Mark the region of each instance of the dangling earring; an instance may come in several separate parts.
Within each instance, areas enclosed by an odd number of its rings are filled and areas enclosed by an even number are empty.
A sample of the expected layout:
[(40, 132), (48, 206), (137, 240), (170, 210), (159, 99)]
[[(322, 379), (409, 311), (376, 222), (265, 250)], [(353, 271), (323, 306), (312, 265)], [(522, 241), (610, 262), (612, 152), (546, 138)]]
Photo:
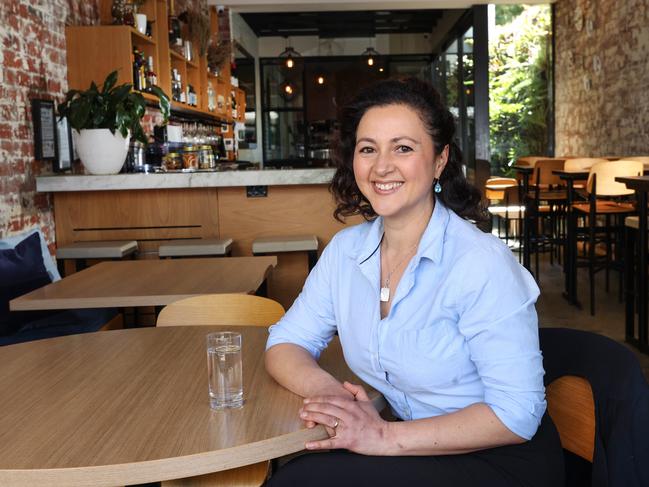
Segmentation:
[(442, 187), (439, 181), (439, 179), (436, 179), (434, 186), (434, 191), (435, 193), (439, 193), (442, 191)]

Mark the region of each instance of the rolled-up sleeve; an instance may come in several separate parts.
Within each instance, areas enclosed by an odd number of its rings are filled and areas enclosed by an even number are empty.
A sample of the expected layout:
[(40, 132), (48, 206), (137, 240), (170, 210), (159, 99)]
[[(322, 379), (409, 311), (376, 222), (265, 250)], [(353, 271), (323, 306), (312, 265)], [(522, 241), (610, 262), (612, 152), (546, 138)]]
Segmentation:
[(539, 290), (531, 275), (516, 261), (510, 251), (502, 244), (489, 242), (485, 248), (466, 256), (456, 271), (472, 277), (464, 283), (468, 292), (462, 293), (462, 301), (458, 302), (459, 316), (459, 329), (467, 341), (471, 357), (484, 385), (484, 400), (508, 429), (523, 438), (530, 439), (534, 436), (546, 408), (543, 380), (544, 373), (538, 337), (538, 320), (535, 308)]
[(338, 262), (338, 242), (335, 236), (324, 250), (316, 265), (307, 278), (303, 288), (297, 299), (278, 323), (270, 327), (270, 334), (267, 342), (266, 349), (281, 343), (290, 343), (298, 345), (306, 349), (316, 360), (325, 348), (336, 332), (336, 326), (332, 296), (332, 279), (335, 275)]

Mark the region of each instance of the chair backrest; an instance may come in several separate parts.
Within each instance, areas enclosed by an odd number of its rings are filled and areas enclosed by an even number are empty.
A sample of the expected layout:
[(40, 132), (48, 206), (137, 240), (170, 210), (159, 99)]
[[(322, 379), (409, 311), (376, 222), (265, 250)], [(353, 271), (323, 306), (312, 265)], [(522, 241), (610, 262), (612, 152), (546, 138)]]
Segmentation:
[[(592, 462), (593, 481), (598, 477), (603, 485), (633, 487), (649, 486), (649, 469), (646, 464), (646, 453), (649, 449), (649, 386), (636, 356), (630, 349), (612, 339), (595, 333), (565, 328), (540, 328), (539, 341), (543, 357), (544, 377), (548, 398), (548, 409), (552, 415), (550, 404), (556, 405), (558, 400), (573, 402), (568, 408), (591, 409), (584, 381), (590, 385), (594, 406), (595, 429), (593, 437), (589, 431), (588, 436), (594, 439)], [(564, 426), (557, 425), (563, 442), (566, 437), (575, 435), (570, 427), (582, 429), (583, 419), (569, 419)], [(571, 378), (566, 376), (575, 376), (583, 379), (581, 386)], [(582, 397), (579, 402), (569, 397), (575, 395)], [(555, 381), (562, 390), (553, 391)], [(563, 384), (556, 381), (566, 377)]]
[(486, 181), (485, 186), (485, 195), (487, 199), (492, 200), (500, 200), (504, 199), (505, 194), (505, 190), (507, 187), (518, 186), (517, 180), (513, 178), (501, 177), (491, 177)]
[(281, 304), (273, 300), (253, 295), (241, 294), (210, 294), (183, 299), (165, 306), (158, 317), (156, 326), (195, 326), (199, 325), (260, 326), (266, 327), (275, 323), (284, 315), (285, 311)]
[(606, 159), (598, 158), (573, 158), (565, 160), (564, 169), (566, 171), (572, 171), (576, 172), (585, 171), (589, 171), (591, 167), (595, 164), (599, 162), (606, 162)]
[(541, 159), (536, 161), (534, 173), (533, 184), (552, 185), (557, 185), (562, 184), (562, 182), (558, 175), (553, 174), (553, 171), (558, 170), (563, 170), (565, 161), (564, 159)]
[(547, 159), (550, 157), (546, 156), (524, 156), (526, 157), (521, 157), (517, 159), (516, 164), (518, 166), (524, 166), (533, 168), (538, 160), (543, 159)]
[(595, 432), (595, 408), (592, 389), (589, 382), (585, 379), (575, 376), (562, 376), (548, 385), (546, 389), (547, 408), (560, 436), (561, 443), (563, 448), (591, 462), (593, 459)]
[(587, 192), (593, 193), (593, 176), (596, 175), (596, 187), (595, 192), (597, 196), (621, 196), (633, 194), (635, 190), (627, 188), (625, 184), (615, 181), (615, 177), (623, 177), (638, 176), (643, 174), (643, 163), (638, 161), (617, 160), (619, 161), (607, 161), (594, 164), (590, 169), (587, 185)]
[(630, 157), (625, 157), (621, 159), (624, 160), (638, 161), (642, 162), (645, 170), (649, 170), (649, 156), (634, 156)]

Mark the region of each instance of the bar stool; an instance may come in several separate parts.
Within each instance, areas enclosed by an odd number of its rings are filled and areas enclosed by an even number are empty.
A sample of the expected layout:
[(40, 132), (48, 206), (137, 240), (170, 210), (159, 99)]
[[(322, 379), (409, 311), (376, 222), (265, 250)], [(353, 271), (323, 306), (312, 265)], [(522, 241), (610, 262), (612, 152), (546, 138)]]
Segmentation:
[(158, 251), (160, 258), (195, 257), (200, 256), (227, 256), (231, 255), (231, 247), (234, 239), (228, 238), (224, 239), (208, 238), (207, 239), (185, 240), (173, 240), (160, 245)]
[(127, 256), (134, 257), (138, 250), (138, 243), (134, 240), (125, 240), (121, 241), (89, 241), (72, 243), (56, 249), (57, 265), (62, 276), (64, 272), (63, 260), (74, 259), (75, 261), (76, 270), (79, 271), (85, 268), (87, 259), (105, 259), (120, 260)]
[(274, 254), (286, 252), (299, 252), (306, 251), (308, 256), (308, 267), (310, 272), (317, 262), (318, 238), (314, 235), (299, 235), (297, 236), (281, 236), (259, 237), (254, 240), (252, 246), (252, 251), (253, 255), (270, 254)]

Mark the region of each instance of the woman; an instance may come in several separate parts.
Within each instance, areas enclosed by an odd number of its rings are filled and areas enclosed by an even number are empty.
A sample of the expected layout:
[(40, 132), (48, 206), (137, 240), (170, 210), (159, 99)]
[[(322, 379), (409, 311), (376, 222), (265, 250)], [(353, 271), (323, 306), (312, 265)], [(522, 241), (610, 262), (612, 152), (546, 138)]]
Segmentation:
[[(382, 81), (362, 91), (341, 114), (339, 140), (334, 151), (337, 168), (331, 188), (339, 203), (334, 216), (362, 214), (368, 222), (340, 231), (327, 246), (299, 296), (282, 320), (271, 328), (266, 357), (266, 369), (281, 384), (306, 398), (300, 414), (309, 427), (324, 424), (331, 438), (307, 443), (306, 449), (336, 451), (298, 457), (272, 476), (269, 485), (332, 486), (349, 485), (562, 486), (563, 464), (557, 433), (545, 411), (542, 358), (539, 350), (535, 304), (539, 291), (531, 276), (515, 260), (506, 246), (493, 236), (480, 232), (470, 220), (482, 219), (479, 192), (467, 183), (461, 171), (461, 153), (454, 140), (455, 122), (436, 91), (422, 80)], [(383, 394), (399, 421), (389, 422), (379, 417), (361, 386), (340, 382), (318, 367), (315, 359), (337, 332), (348, 364), (357, 376)]]

